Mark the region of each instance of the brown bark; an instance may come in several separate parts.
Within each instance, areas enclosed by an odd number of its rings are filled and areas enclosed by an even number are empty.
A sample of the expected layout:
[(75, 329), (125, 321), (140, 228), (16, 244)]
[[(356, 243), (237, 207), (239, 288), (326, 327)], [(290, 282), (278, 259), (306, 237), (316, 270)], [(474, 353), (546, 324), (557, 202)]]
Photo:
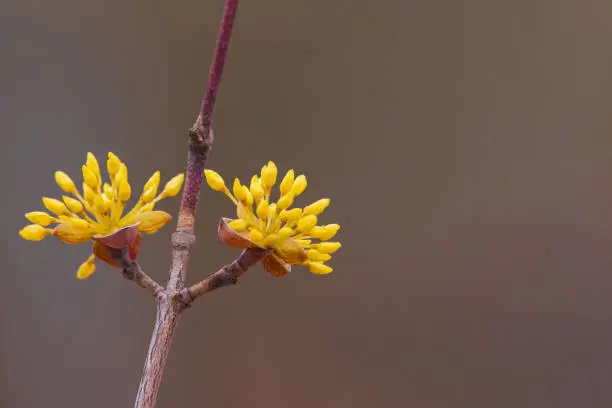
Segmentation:
[(200, 111), (189, 133), (190, 138), (185, 181), (177, 225), (177, 229), (172, 238), (172, 264), (168, 283), (158, 303), (156, 320), (145, 362), (134, 408), (153, 408), (156, 403), (158, 391), (176, 327), (182, 311), (187, 307), (180, 294), (184, 287), (189, 256), (189, 248), (195, 241), (194, 229), (196, 217), (196, 213), (206, 160), (213, 143), (212, 120), (216, 97), (221, 80), (239, 0), (226, 0), (217, 43), (209, 75), (208, 84), (203, 97)]

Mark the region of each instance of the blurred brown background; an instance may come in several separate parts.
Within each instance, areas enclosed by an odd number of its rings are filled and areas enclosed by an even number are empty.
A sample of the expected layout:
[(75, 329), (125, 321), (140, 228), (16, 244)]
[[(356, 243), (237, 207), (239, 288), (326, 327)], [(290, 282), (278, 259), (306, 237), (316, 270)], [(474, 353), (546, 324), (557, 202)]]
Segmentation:
[[(599, 0), (432, 1), (368, 0), (242, 1), (215, 119), (216, 142), (208, 165), (225, 175), (247, 178), (268, 159), (308, 174), (310, 186), (301, 205), (327, 195), (333, 201), (322, 222), (340, 222), (343, 247), (333, 262), (335, 273), (321, 278), (299, 269), (287, 279), (270, 278), (258, 266), (235, 287), (209, 295), (187, 312), (180, 324), (160, 394), (159, 406), (349, 408), (374, 407), (467, 408), (611, 407), (612, 401), (612, 34), (611, 3)], [(88, 246), (69, 247), (50, 239), (38, 244), (21, 241), (16, 232), (26, 223), (22, 213), (40, 208), (41, 195), (60, 195), (52, 176), (57, 167), (77, 175), (88, 150), (103, 158), (110, 149), (128, 163), (135, 190), (158, 168), (166, 180), (184, 169), (187, 130), (196, 115), (215, 39), (223, 1), (65, 0), (3, 0), (0, 9), (0, 123), (3, 145), (0, 167), (3, 176), (0, 293), (0, 407), (130, 407), (133, 403), (156, 310), (148, 296), (105, 265), (88, 281), (75, 280), (76, 268), (89, 252)], [(197, 224), (198, 244), (188, 271), (193, 283), (238, 254), (218, 243), (214, 230), (218, 217), (233, 213), (229, 200), (205, 188)], [(145, 241), (140, 263), (151, 275), (165, 281), (172, 226)], [(175, 213), (178, 199), (160, 206)]]

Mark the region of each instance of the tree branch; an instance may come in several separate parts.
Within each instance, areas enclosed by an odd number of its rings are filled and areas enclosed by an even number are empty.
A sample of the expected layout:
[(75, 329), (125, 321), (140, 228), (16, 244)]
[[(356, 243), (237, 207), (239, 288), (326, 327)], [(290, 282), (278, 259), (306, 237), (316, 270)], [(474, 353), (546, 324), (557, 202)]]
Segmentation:
[(156, 320), (141, 379), (134, 408), (154, 408), (167, 357), (170, 349), (173, 336), (181, 314), (186, 307), (179, 293), (184, 287), (189, 256), (189, 248), (195, 241), (194, 229), (198, 202), (206, 160), (213, 144), (212, 119), (216, 98), (222, 75), (235, 18), (240, 0), (225, 0), (224, 11), (208, 80), (208, 85), (203, 96), (200, 111), (189, 133), (190, 138), (183, 195), (179, 212), (176, 231), (172, 237), (172, 262), (169, 279), (166, 289), (158, 305)]
[(226, 286), (236, 284), (239, 277), (241, 277), (247, 270), (258, 262), (262, 260), (267, 253), (265, 250), (257, 248), (244, 249), (238, 258), (231, 263), (223, 267), (203, 280), (189, 287), (181, 290), (180, 295), (183, 302), (188, 305), (201, 296), (214, 290)]
[(138, 263), (130, 259), (127, 249), (114, 249), (106, 246), (106, 249), (114, 260), (118, 262), (123, 269), (123, 276), (127, 279), (133, 281), (141, 287), (145, 289), (157, 300), (161, 299), (165, 291), (163, 287), (156, 281), (143, 271)]

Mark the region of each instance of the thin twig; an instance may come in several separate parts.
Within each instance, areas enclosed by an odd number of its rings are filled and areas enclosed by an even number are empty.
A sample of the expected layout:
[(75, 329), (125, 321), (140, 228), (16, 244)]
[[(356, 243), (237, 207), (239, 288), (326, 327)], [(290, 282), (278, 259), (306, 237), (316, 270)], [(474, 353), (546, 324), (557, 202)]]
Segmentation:
[(225, 266), (201, 281), (193, 285), (188, 288), (184, 288), (180, 293), (181, 298), (185, 304), (189, 304), (199, 297), (216, 289), (237, 283), (238, 278), (242, 276), (247, 270), (261, 260), (268, 253), (265, 250), (257, 248), (244, 249), (238, 258), (231, 263)]
[(217, 42), (209, 75), (208, 85), (203, 97), (200, 111), (193, 126), (189, 131), (190, 140), (188, 152), (185, 184), (178, 217), (177, 228), (172, 238), (172, 262), (169, 279), (164, 296), (159, 301), (154, 329), (144, 366), (134, 408), (154, 408), (166, 361), (177, 324), (182, 312), (186, 307), (180, 296), (180, 292), (184, 287), (190, 247), (195, 241), (194, 229), (197, 207), (206, 159), (211, 148), (213, 140), (212, 125), (212, 117), (217, 94), (220, 84), (239, 0), (226, 0)]
[(143, 271), (139, 264), (129, 258), (127, 249), (114, 249), (106, 246), (108, 252), (114, 260), (116, 260), (123, 269), (123, 275), (126, 279), (131, 280), (149, 292), (156, 300), (160, 300), (165, 291), (163, 287), (156, 281)]

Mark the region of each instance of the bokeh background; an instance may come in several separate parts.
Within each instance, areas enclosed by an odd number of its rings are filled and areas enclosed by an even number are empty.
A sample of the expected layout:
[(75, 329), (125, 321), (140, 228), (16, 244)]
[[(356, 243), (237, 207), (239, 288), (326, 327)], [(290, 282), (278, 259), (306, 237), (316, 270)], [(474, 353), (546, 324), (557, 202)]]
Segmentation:
[[(612, 70), (612, 3), (600, 0), (428, 1), (386, 0), (242, 1), (215, 118), (216, 141), (208, 165), (226, 176), (246, 178), (272, 158), (283, 171), (290, 167), (308, 175), (310, 186), (301, 204), (329, 195), (333, 202), (322, 221), (341, 223), (343, 248), (333, 260), (334, 274), (321, 278), (299, 269), (285, 279), (271, 278), (257, 266), (235, 287), (208, 295), (184, 315), (176, 336), (159, 397), (159, 406), (338, 408), (348, 407), (493, 408), (608, 407), (612, 405)], [(0, 6), (0, 106), (2, 197), (0, 300), (0, 407), (132, 407), (156, 311), (149, 297), (115, 271), (102, 265), (90, 280), (76, 281), (75, 270), (88, 254), (88, 246), (69, 247), (50, 239), (37, 244), (20, 240), (16, 232), (26, 223), (22, 213), (41, 208), (40, 196), (60, 194), (52, 175), (59, 168), (76, 175), (89, 150), (102, 158), (111, 150), (128, 163), (135, 190), (158, 168), (166, 180), (184, 169), (187, 130), (196, 114), (216, 36), (223, 1), (65, 0), (3, 0)], [(196, 246), (188, 273), (192, 283), (238, 255), (218, 242), (215, 232), (218, 217), (233, 213), (230, 201), (205, 187), (200, 204)], [(145, 271), (164, 281), (169, 263), (171, 225), (145, 241), (141, 261)], [(160, 206), (175, 214), (178, 199)]]

